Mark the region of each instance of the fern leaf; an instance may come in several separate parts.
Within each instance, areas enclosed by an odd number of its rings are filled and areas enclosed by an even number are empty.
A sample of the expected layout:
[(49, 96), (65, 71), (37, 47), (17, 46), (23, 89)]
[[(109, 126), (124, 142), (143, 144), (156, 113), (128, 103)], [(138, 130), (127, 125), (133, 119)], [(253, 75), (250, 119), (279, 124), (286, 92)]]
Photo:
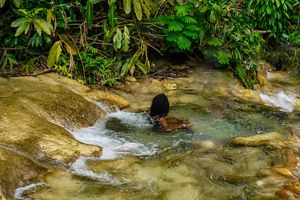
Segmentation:
[(199, 31), (200, 29), (198, 26), (190, 24), (191, 25), (186, 25), (185, 28), (185, 30), (195, 31)]
[(47, 61), (47, 66), (50, 68), (54, 66), (54, 65), (57, 61), (62, 51), (61, 46), (61, 42), (63, 41), (58, 41), (54, 43), (49, 52), (48, 58)]
[(171, 31), (182, 31), (184, 26), (185, 25), (180, 22), (175, 20), (174, 20), (172, 21), (168, 24), (168, 30)]
[(209, 45), (217, 47), (215, 46), (222, 46), (223, 42), (221, 39), (217, 38), (210, 38), (207, 42)]
[(179, 48), (183, 50), (189, 49), (190, 48), (192, 43), (191, 42), (188, 38), (183, 35), (179, 35), (181, 36), (178, 36), (178, 40), (176, 42)]
[(229, 64), (231, 56), (227, 52), (221, 50), (217, 51), (214, 55), (215, 59), (216, 57), (219, 63), (224, 65), (225, 64)]
[(171, 33), (167, 33), (166, 36), (166, 40), (170, 42), (175, 42), (176, 43), (178, 39), (177, 37), (179, 36), (175, 33), (173, 32), (169, 32)]
[(187, 36), (195, 40), (199, 38), (199, 33), (195, 31), (183, 31), (182, 33)]
[(188, 15), (190, 12), (190, 10), (188, 6), (186, 5), (177, 5), (176, 7), (175, 5), (176, 15), (176, 16), (180, 16), (180, 17)]
[(171, 15), (169, 16), (159, 16), (156, 20), (158, 23), (163, 24), (168, 24), (173, 20), (175, 19), (175, 16)]
[(92, 46), (88, 45), (89, 46), (86, 46), (87, 51), (93, 53), (91, 54), (95, 54), (94, 55), (99, 53), (99, 50), (96, 48)]
[(184, 16), (180, 18), (180, 20), (186, 23), (191, 24), (196, 24), (197, 22), (197, 20), (190, 16)]

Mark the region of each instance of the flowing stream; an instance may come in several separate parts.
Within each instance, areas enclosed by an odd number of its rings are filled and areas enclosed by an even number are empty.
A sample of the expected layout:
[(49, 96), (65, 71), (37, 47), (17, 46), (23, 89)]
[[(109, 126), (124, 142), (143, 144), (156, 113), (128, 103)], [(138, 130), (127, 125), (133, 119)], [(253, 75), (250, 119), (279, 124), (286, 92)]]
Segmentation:
[(192, 131), (183, 129), (177, 130), (172, 133), (166, 133), (151, 125), (145, 113), (132, 113), (118, 110), (110, 111), (104, 104), (99, 104), (107, 113), (106, 117), (97, 121), (95, 125), (72, 132), (77, 141), (102, 147), (102, 154), (98, 157), (79, 157), (70, 167), (70, 171), (64, 171), (60, 169), (54, 169), (42, 175), (36, 183), (17, 190), (15, 196), (18, 199), (28, 198), (37, 199), (78, 199), (121, 200), (125, 199), (174, 200), (180, 199), (195, 200), (201, 199), (206, 200), (215, 199), (219, 200), (226, 199), (271, 199), (274, 195), (275, 189), (283, 184), (284, 180), (278, 175), (269, 172), (270, 167), (279, 166), (283, 163), (283, 155), (281, 151), (264, 146), (258, 147), (240, 146), (232, 145), (227, 139), (236, 136), (245, 136), (280, 130), (287, 126), (296, 126), (300, 117), (296, 115), (292, 117), (276, 112), (269, 111), (257, 112), (248, 112), (237, 109), (224, 116), (186, 106), (172, 108), (169, 115), (188, 118), (193, 125)]

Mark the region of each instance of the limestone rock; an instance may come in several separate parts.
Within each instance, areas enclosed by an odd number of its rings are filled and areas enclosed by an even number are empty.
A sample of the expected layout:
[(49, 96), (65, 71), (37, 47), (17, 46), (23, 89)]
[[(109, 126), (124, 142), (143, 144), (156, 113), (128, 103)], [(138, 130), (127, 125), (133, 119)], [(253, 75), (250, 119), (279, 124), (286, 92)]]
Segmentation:
[(23, 186), (31, 179), (35, 177), (41, 172), (47, 169), (55, 164), (63, 167), (74, 160), (81, 155), (90, 156), (100, 155), (100, 148), (90, 145), (86, 145), (76, 141), (68, 130), (73, 130), (85, 126), (89, 126), (105, 114), (99, 107), (77, 94), (55, 82), (44, 81), (31, 77), (23, 77), (4, 80), (0, 88), (0, 94), (6, 98), (0, 98), (0, 161), (0, 194), (5, 198), (12, 199), (13, 192), (16, 187)]
[(283, 135), (277, 132), (268, 132), (270, 133), (259, 134), (261, 135), (256, 135), (245, 137), (236, 137), (232, 139), (232, 142), (235, 144), (241, 145), (258, 146), (266, 144), (270, 141), (283, 139)]

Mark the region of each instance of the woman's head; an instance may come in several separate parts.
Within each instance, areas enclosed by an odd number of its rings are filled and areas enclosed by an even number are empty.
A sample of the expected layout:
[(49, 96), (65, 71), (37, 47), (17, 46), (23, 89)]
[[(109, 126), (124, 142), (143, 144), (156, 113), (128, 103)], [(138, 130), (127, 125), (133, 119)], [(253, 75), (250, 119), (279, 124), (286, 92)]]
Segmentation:
[(155, 96), (152, 101), (151, 108), (150, 106), (150, 111), (149, 115), (152, 117), (155, 117), (157, 116), (160, 117), (158, 118), (167, 116), (167, 115), (169, 111), (169, 102), (167, 96), (164, 94), (160, 94), (156, 96)]

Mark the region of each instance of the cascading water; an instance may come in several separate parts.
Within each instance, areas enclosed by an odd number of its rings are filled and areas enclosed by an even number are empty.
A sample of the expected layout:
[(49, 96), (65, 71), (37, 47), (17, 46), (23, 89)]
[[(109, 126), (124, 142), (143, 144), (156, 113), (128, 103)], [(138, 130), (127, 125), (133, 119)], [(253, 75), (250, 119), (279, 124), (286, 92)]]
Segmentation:
[[(276, 117), (269, 117), (273, 114), (248, 112), (234, 111), (230, 110), (228, 118), (217, 116), (189, 107), (175, 107), (170, 112), (170, 116), (187, 117), (193, 125), (193, 131), (180, 130), (170, 133), (158, 131), (150, 124), (145, 113), (132, 113), (118, 110), (99, 103), (98, 105), (108, 113), (104, 118), (98, 120), (93, 126), (80, 129), (72, 133), (75, 139), (83, 143), (99, 146), (102, 150), (102, 154), (98, 157), (79, 157), (71, 166), (69, 172), (61, 172), (57, 174), (49, 172), (49, 179), (40, 179), (53, 189), (43, 192), (32, 192), (32, 198), (43, 199), (55, 199), (59, 194), (62, 199), (98, 199), (103, 200), (124, 199), (147, 199), (151, 200), (158, 199), (171, 200), (188, 199), (192, 200), (205, 199), (242, 199), (257, 195), (259, 197), (263, 194), (273, 195), (276, 187), (269, 184), (282, 184), (282, 179), (271, 176), (271, 183), (258, 174), (266, 172), (260, 170), (267, 170), (275, 164), (280, 164), (282, 156), (278, 151), (252, 147), (237, 147), (227, 146), (225, 141), (227, 137), (248, 134), (255, 134), (263, 132), (276, 130), (280, 124)], [(26, 189), (30, 192), (33, 188), (28, 186), (18, 190), (16, 197), (22, 198), (22, 194), (27, 194)]]
[(297, 98), (296, 94), (292, 93), (287, 93), (283, 91), (280, 91), (275, 93), (265, 92), (260, 92), (260, 97), (261, 97), (263, 102), (267, 105), (276, 107), (277, 108), (281, 111), (286, 112), (292, 112), (294, 109)]
[(98, 120), (94, 126), (81, 129), (72, 133), (77, 140), (87, 144), (95, 145), (101, 147), (102, 147), (102, 155), (98, 158), (89, 158), (81, 157), (76, 161), (72, 164), (71, 169), (72, 173), (82, 176), (88, 177), (92, 179), (96, 179), (110, 184), (117, 185), (122, 183), (122, 181), (114, 179), (112, 175), (107, 172), (104, 172), (100, 174), (96, 174), (88, 169), (85, 164), (87, 160), (111, 160), (119, 158), (127, 155), (142, 156), (150, 156), (156, 153), (158, 147), (154, 144), (149, 144), (147, 145), (132, 141), (129, 141), (121, 137), (116, 136), (113, 131), (106, 128), (106, 123), (110, 118), (114, 118), (118, 119), (123, 123), (127, 124), (131, 126), (142, 127), (147, 127), (151, 126), (145, 115), (138, 114), (121, 111), (116, 111), (116, 112), (107, 114), (106, 119)]

